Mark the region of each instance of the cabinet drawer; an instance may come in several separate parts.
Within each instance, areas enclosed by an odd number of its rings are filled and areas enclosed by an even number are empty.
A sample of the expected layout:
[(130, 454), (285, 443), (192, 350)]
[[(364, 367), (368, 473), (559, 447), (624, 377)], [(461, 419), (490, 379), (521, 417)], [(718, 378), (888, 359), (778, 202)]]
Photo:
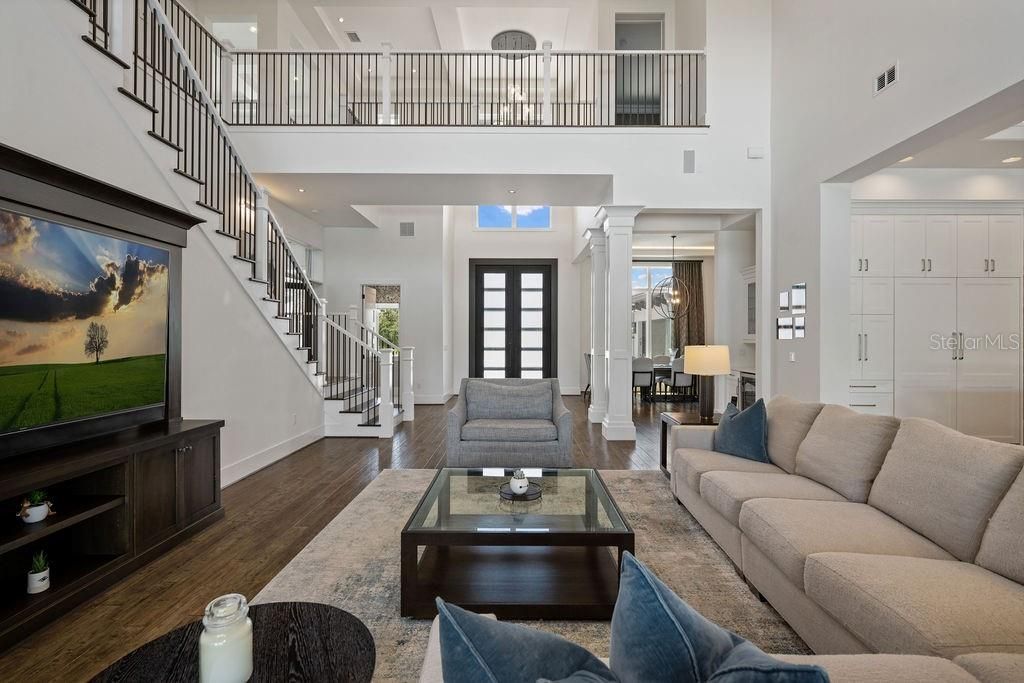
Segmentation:
[(848, 404), (852, 409), (863, 413), (879, 415), (893, 415), (893, 395), (890, 393), (855, 393), (851, 392), (849, 396)]
[(893, 388), (894, 382), (891, 380), (851, 380), (849, 384), (849, 391), (851, 394), (872, 393), (893, 393)]

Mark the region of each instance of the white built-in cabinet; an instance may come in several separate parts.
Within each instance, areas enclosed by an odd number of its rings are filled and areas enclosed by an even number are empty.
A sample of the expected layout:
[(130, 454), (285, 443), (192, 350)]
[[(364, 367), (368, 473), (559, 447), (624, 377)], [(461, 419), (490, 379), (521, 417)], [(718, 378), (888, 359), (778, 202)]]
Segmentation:
[(929, 418), (968, 434), (1005, 442), (1022, 442), (1021, 276), (1024, 269), (1024, 232), (1020, 213), (1009, 215), (854, 215), (851, 222), (850, 301), (850, 362), (849, 405), (864, 412)]

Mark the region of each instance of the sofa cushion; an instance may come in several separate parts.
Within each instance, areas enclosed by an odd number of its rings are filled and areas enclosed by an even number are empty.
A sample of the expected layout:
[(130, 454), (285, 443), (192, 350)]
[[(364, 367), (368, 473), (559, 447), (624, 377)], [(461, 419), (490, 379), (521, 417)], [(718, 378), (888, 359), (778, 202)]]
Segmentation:
[(855, 654), (851, 655), (775, 655), (778, 659), (797, 664), (815, 664), (825, 669), (832, 683), (881, 683), (885, 682), (914, 683), (977, 683), (976, 678), (949, 660), (940, 657), (882, 654)]
[(796, 458), (796, 474), (810, 478), (835, 490), (851, 501), (861, 503), (866, 502), (873, 482), (892, 443), (899, 426), (899, 420), (895, 417), (862, 414), (844, 406), (825, 405), (799, 447)]
[(497, 384), (481, 379), (468, 380), (466, 391), (467, 419), (544, 419), (551, 420), (553, 415), (553, 396), (550, 382), (543, 381), (521, 385)]
[(781, 469), (769, 463), (764, 463), (706, 450), (698, 449), (682, 448), (675, 451), (672, 462), (673, 472), (673, 477), (681, 476), (685, 478), (686, 484), (695, 491), (699, 492), (699, 482), (702, 474), (711, 471), (738, 471), (768, 473), (784, 473)]
[(768, 423), (767, 440), (767, 448), (770, 461), (789, 473), (794, 473), (796, 468), (796, 460), (798, 449), (823, 407), (821, 403), (803, 402), (781, 395), (772, 399), (766, 406)]
[(462, 609), (437, 598), (440, 645), (444, 683), (475, 683), (479, 681), (505, 681), (526, 682), (541, 679), (565, 679), (581, 671), (592, 673), (591, 681), (613, 681), (617, 680), (607, 666), (585, 649), (559, 636), (522, 625), (498, 621)]
[(683, 683), (714, 681), (725, 683), (750, 683), (754, 681), (774, 681), (780, 683), (828, 683), (828, 678), (818, 666), (787, 663), (766, 654), (751, 643), (708, 620), (681, 599), (630, 553), (625, 553), (622, 558), (619, 592), (611, 623), (610, 667), (621, 681), (675, 681)]
[(797, 586), (803, 586), (805, 559), (811, 554), (831, 551), (903, 555), (950, 560), (954, 558), (933, 543), (874, 508), (862, 503), (775, 499), (755, 499), (745, 502), (740, 513), (740, 528), (749, 541), (755, 545)]
[(1024, 655), (1020, 654), (1000, 653), (978, 653), (958, 656), (954, 659), (954, 663), (963, 668), (983, 683), (1019, 683), (1024, 680)]
[(713, 441), (715, 451), (765, 463), (770, 462), (766, 451), (766, 433), (767, 427), (764, 403), (762, 399), (758, 399), (753, 405), (741, 411), (733, 404), (728, 404), (721, 416)]
[(549, 419), (471, 419), (462, 427), (462, 441), (523, 441), (527, 442), (554, 441), (558, 438), (556, 425)]
[(964, 435), (932, 421), (918, 418), (905, 418), (872, 489), (868, 502), (935, 542), (961, 560), (974, 561), (985, 527), (1024, 463), (1024, 448)]
[(1024, 472), (1022, 472), (999, 504), (990, 520), (984, 533), (979, 551), (974, 562), (1019, 583), (1024, 583)]
[(1024, 652), (1024, 587), (985, 569), (969, 563), (920, 558), (850, 553), (811, 554), (807, 561), (805, 583), (807, 595), (872, 649), (883, 652), (935, 655), (951, 658), (957, 655), (981, 651)]
[(738, 527), (741, 508), (745, 501), (758, 498), (775, 498), (819, 500), (845, 502), (844, 498), (833, 490), (809, 479), (795, 475), (783, 473), (760, 473), (725, 471), (706, 472), (701, 478), (699, 486), (701, 497), (717, 511)]

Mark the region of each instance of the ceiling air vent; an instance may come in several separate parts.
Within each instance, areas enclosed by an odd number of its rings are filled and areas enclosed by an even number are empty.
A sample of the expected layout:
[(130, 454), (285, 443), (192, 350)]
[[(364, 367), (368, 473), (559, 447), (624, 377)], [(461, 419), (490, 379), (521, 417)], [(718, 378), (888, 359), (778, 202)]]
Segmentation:
[(414, 222), (400, 222), (400, 237), (414, 237), (415, 233)]
[(362, 43), (361, 39), (359, 35), (356, 31), (346, 31), (345, 34), (349, 41), (353, 43)]
[(875, 77), (874, 92), (879, 93), (893, 84), (897, 81), (897, 65), (894, 64)]

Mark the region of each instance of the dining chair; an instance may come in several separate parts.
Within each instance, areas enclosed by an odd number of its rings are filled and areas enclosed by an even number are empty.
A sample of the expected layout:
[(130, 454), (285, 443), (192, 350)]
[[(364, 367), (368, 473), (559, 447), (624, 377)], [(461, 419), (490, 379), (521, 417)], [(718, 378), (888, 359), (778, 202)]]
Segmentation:
[(634, 391), (638, 390), (642, 399), (646, 399), (650, 395), (654, 381), (654, 364), (651, 358), (645, 358), (634, 358), (632, 364), (632, 375), (633, 379), (632, 384)]

